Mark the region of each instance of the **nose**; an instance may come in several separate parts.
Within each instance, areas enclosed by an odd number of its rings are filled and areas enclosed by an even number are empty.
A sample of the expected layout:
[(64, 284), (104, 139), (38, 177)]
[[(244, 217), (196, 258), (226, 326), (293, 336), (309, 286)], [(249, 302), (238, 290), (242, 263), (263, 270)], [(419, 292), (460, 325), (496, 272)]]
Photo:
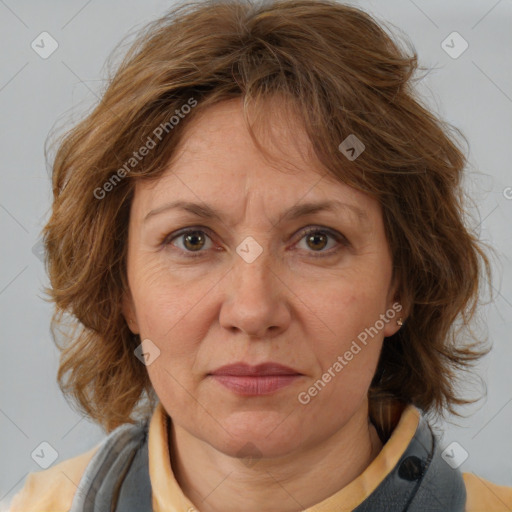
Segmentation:
[(289, 327), (291, 316), (289, 297), (291, 293), (279, 271), (279, 266), (272, 261), (272, 256), (266, 247), (261, 254), (253, 261), (247, 260), (236, 254), (232, 269), (225, 277), (225, 281), (223, 285), (224, 293), (219, 319), (221, 326), (233, 332), (239, 331), (252, 338), (265, 339), (278, 336)]

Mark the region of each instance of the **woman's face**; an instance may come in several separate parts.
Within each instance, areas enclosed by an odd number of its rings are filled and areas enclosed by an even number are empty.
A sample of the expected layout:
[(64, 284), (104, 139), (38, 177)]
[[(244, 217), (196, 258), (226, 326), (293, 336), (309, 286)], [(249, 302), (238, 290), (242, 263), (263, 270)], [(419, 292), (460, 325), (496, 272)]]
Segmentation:
[[(153, 386), (174, 424), (226, 454), (235, 456), (250, 442), (264, 456), (281, 456), (316, 444), (337, 432), (358, 412), (365, 411), (367, 391), (374, 374), (383, 338), (397, 332), (392, 283), (392, 265), (379, 203), (361, 192), (324, 176), (318, 161), (298, 156), (308, 143), (303, 132), (290, 133), (278, 123), (273, 124), (273, 137), (293, 172), (280, 161), (267, 161), (255, 147), (244, 125), (240, 101), (232, 100), (214, 106), (189, 125), (180, 153), (157, 183), (138, 182), (131, 208), (127, 270), (130, 289), (124, 300), (124, 313), (133, 332), (139, 333), (148, 357), (147, 370)], [(295, 375), (279, 375), (270, 368), (267, 376), (227, 375), (217, 369), (236, 363), (277, 363), (290, 368)], [(301, 213), (296, 207), (331, 202), (331, 207)], [(196, 213), (170, 205), (176, 201), (196, 204)], [(198, 214), (215, 211), (215, 216)]]

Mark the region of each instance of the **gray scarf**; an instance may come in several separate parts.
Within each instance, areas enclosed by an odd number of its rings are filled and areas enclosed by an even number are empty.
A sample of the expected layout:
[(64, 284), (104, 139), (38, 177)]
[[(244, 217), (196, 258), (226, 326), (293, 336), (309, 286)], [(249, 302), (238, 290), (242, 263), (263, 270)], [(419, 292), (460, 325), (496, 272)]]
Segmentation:
[[(393, 469), (379, 485), (353, 512), (464, 512), (466, 497), (465, 485), (460, 470), (451, 468), (442, 458), (438, 440), (422, 414), (416, 433), (400, 459)], [(148, 459), (148, 439), (149, 419), (134, 425), (125, 424), (112, 431), (105, 439), (87, 466), (74, 497), (70, 512), (152, 512), (152, 499)]]

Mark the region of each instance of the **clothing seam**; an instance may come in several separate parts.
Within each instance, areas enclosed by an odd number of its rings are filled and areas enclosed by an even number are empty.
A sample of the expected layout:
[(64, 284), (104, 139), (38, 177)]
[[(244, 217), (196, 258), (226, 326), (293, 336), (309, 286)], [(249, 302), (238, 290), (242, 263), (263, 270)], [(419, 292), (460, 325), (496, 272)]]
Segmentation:
[(407, 512), (411, 506), (412, 502), (416, 496), (423, 480), (427, 473), (429, 469), (434, 456), (436, 445), (436, 440), (433, 432), (431, 428), (429, 423), (423, 418), (427, 426), (431, 436), (431, 447), (424, 467), (420, 476), (417, 481), (413, 492), (405, 506), (402, 512)]

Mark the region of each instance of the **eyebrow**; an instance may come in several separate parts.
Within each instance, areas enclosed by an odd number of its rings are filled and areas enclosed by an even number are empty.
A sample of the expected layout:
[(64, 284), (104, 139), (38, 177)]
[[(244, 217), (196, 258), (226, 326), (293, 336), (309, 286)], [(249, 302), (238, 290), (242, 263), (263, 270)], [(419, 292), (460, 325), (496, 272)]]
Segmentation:
[[(355, 214), (361, 222), (366, 222), (369, 220), (366, 212), (357, 206), (337, 200), (329, 200), (331, 201), (301, 203), (292, 207), (281, 214), (278, 222), (285, 220), (290, 221), (308, 215), (324, 211), (336, 212), (338, 208), (347, 209)], [(180, 209), (188, 212), (200, 218), (217, 220), (223, 222), (223, 215), (213, 207), (207, 204), (200, 204), (189, 201), (177, 200), (163, 205), (149, 212), (144, 218), (144, 222), (157, 215), (173, 209)]]

